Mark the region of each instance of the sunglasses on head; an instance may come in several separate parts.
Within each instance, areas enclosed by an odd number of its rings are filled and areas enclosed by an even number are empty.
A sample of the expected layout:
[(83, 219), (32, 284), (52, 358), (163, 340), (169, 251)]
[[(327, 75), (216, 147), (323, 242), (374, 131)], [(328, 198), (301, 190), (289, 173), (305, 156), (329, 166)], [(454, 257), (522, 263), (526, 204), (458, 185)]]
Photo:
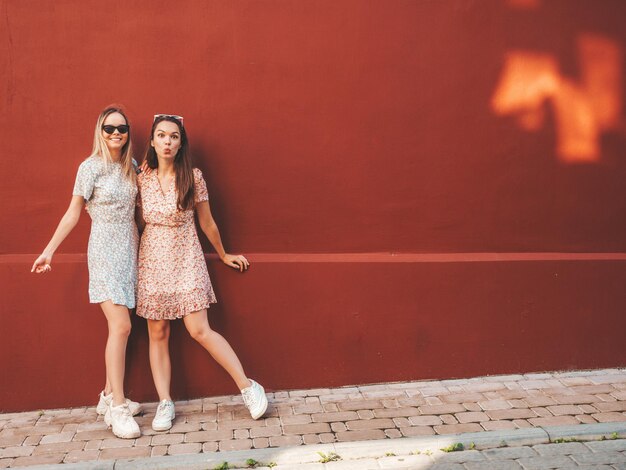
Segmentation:
[(183, 117), (178, 115), (162, 114), (155, 114), (153, 120), (153, 124), (155, 120), (156, 121), (157, 118), (163, 117), (168, 118), (172, 118), (180, 122), (181, 126), (183, 126), (183, 122), (184, 118)]
[(109, 125), (102, 125), (102, 130), (108, 134), (112, 134), (117, 130), (120, 134), (124, 134), (128, 133), (129, 129), (129, 125), (121, 125), (117, 126)]

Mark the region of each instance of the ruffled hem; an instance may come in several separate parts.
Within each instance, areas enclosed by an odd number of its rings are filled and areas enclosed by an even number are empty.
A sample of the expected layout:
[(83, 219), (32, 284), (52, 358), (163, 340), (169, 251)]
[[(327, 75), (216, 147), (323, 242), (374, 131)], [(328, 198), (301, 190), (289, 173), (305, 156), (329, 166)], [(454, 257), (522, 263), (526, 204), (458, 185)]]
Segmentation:
[(212, 291), (200, 290), (189, 291), (191, 292), (179, 293), (160, 293), (148, 295), (144, 298), (138, 298), (136, 314), (141, 317), (152, 320), (173, 320), (181, 318), (191, 313), (199, 311), (203, 309), (208, 309), (212, 303), (216, 303), (217, 301)]
[(113, 304), (125, 306), (130, 309), (134, 309), (136, 305), (135, 292), (134, 288), (102, 289), (103, 288), (97, 289), (90, 288), (89, 293), (90, 303), (101, 303), (110, 300)]
[(119, 298), (112, 297), (103, 297), (99, 297), (95, 298), (90, 296), (90, 303), (95, 304), (99, 304), (108, 300), (110, 300), (113, 304), (127, 307), (130, 310), (134, 309), (136, 305), (136, 301), (130, 301)]

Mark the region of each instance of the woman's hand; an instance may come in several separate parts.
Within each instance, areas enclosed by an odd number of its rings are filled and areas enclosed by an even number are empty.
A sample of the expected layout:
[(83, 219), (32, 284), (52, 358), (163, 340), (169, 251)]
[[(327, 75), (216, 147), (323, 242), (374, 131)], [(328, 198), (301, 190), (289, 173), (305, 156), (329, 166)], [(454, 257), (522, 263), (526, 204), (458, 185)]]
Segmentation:
[(58, 247), (67, 236), (71, 232), (78, 222), (85, 202), (83, 196), (73, 195), (68, 208), (58, 225), (52, 238), (39, 257), (35, 261), (30, 272), (41, 273), (51, 271), (51, 263), (52, 257)]
[(139, 167), (140, 172), (145, 174), (148, 175), (153, 171), (148, 165), (147, 162), (147, 160), (144, 160)]
[(43, 273), (48, 272), (52, 270), (51, 266), (51, 262), (52, 256), (45, 253), (42, 253), (35, 261), (31, 269), (31, 272), (39, 273)]
[(223, 263), (231, 267), (238, 269), (242, 272), (248, 269), (250, 264), (246, 258), (242, 255), (231, 255), (227, 253), (221, 259)]

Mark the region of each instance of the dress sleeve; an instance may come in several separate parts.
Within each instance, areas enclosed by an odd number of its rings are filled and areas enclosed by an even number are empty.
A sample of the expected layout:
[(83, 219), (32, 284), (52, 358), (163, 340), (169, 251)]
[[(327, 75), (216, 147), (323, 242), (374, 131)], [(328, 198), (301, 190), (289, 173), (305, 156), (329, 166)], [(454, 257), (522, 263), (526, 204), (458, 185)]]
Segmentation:
[(89, 201), (92, 195), (97, 175), (96, 168), (87, 160), (81, 163), (78, 170), (73, 191), (73, 195), (78, 196), (82, 196), (87, 201)]
[(205, 181), (202, 175), (202, 171), (194, 167), (193, 171), (194, 179), (194, 201), (196, 204), (204, 201), (208, 201), (208, 193)]

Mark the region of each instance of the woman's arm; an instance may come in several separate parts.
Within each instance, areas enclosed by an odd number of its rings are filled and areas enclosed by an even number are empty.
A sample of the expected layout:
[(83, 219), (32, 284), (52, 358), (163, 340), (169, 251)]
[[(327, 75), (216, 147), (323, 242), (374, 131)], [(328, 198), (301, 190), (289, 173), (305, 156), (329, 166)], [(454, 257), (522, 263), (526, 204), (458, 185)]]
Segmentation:
[(135, 209), (135, 219), (138, 230), (140, 234), (142, 233), (144, 229), (146, 224), (143, 215), (142, 207), (139, 204)]
[(195, 204), (200, 227), (212, 244), (221, 260), (227, 265), (238, 269), (243, 272), (245, 270), (249, 268), (249, 261), (242, 255), (231, 255), (226, 252), (223, 246), (218, 228), (213, 218), (208, 201), (203, 201)]
[(40, 256), (35, 261), (30, 272), (43, 273), (51, 270), (51, 263), (52, 257), (58, 247), (78, 223), (84, 204), (84, 197), (74, 195), (68, 208), (57, 227), (50, 241)]

